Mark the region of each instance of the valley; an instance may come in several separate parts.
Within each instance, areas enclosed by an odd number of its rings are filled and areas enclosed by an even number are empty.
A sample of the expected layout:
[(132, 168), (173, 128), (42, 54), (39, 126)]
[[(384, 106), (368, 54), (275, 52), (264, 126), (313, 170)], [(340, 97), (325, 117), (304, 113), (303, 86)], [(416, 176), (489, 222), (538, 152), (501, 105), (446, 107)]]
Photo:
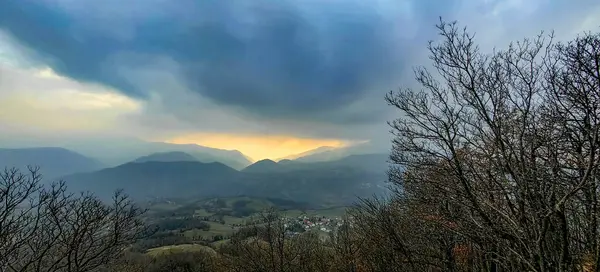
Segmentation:
[(238, 196), (234, 197), (221, 197), (198, 199), (185, 199), (153, 201), (146, 203), (142, 206), (148, 210), (143, 219), (150, 225), (153, 234), (137, 242), (133, 247), (138, 252), (153, 254), (166, 251), (194, 251), (200, 247), (216, 248), (229, 242), (232, 236), (244, 229), (260, 223), (261, 216), (269, 210), (277, 213), (282, 219), (291, 236), (306, 232), (314, 232), (324, 237), (339, 227), (343, 215), (348, 207), (344, 206), (315, 208), (308, 204), (273, 198), (261, 198), (245, 196)]

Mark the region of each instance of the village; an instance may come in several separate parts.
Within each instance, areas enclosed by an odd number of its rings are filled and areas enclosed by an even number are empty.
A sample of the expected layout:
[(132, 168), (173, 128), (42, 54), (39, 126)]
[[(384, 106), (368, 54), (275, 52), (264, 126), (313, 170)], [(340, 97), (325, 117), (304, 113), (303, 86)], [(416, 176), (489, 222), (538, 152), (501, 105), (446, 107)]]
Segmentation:
[(302, 215), (295, 217), (283, 217), (282, 219), (284, 222), (284, 227), (286, 230), (286, 235), (290, 236), (294, 236), (307, 231), (319, 231), (323, 233), (329, 233), (335, 230), (340, 227), (344, 224), (344, 220), (339, 217), (335, 217), (331, 218), (324, 216), (313, 216)]

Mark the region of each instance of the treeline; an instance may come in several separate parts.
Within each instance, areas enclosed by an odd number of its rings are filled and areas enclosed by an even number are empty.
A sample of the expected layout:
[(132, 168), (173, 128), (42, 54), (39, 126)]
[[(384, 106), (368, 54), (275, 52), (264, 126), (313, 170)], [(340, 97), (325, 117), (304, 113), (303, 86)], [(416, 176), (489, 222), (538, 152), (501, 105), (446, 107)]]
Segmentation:
[(193, 217), (184, 217), (182, 218), (171, 218), (159, 220), (157, 223), (150, 225), (150, 228), (160, 232), (168, 231), (172, 231), (176, 230), (180, 232), (183, 232), (188, 230), (197, 229), (208, 231), (210, 229), (210, 225), (199, 218)]
[[(224, 216), (229, 216), (243, 218), (262, 211), (247, 205), (253, 201), (241, 199), (234, 201), (229, 208), (225, 200), (218, 198), (207, 200), (202, 203), (192, 203), (172, 211), (165, 211), (157, 213), (153, 216), (156, 218), (191, 217), (201, 218), (201, 221), (207, 221), (218, 222), (224, 224)], [(286, 200), (282, 200), (271, 198), (265, 198), (266, 200), (271, 202), (277, 209), (284, 210), (290, 207), (300, 207), (305, 208), (304, 204)], [(212, 215), (206, 216), (199, 217), (195, 215), (197, 209), (203, 209)]]

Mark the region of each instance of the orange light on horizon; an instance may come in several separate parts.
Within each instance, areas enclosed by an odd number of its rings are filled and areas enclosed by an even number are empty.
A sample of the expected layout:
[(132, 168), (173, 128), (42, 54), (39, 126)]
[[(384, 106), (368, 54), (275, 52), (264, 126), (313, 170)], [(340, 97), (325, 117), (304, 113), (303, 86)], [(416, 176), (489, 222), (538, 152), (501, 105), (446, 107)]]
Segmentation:
[(177, 144), (196, 144), (208, 147), (231, 150), (237, 150), (248, 156), (253, 160), (270, 159), (274, 160), (308, 151), (322, 146), (339, 147), (348, 146), (350, 142), (339, 139), (326, 139), (300, 138), (291, 136), (277, 135), (248, 135), (217, 133), (197, 133), (176, 137), (168, 140), (165, 142)]

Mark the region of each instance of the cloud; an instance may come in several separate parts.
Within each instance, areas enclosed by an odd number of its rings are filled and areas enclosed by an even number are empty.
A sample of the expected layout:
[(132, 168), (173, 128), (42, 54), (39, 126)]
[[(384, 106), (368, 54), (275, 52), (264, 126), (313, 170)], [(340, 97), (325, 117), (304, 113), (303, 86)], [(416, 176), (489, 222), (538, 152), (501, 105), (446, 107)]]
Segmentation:
[(82, 84), (56, 74), (49, 68), (39, 69), (19, 69), (0, 63), (0, 126), (17, 128), (21, 129), (31, 128), (48, 133), (53, 133), (57, 131), (72, 132), (102, 132), (113, 129), (118, 126), (121, 116), (138, 112), (141, 108), (141, 103), (107, 88), (99, 85)]
[(396, 42), (395, 30), (375, 8), (363, 1), (254, 1), (250, 4), (242, 1), (185, 1), (176, 2), (154, 1), (150, 3), (136, 1), (125, 3), (113, 1), (9, 1), (2, 4), (0, 24), (22, 43), (36, 51), (41, 59), (59, 73), (78, 80), (105, 84), (135, 98), (148, 99), (150, 94), (139, 85), (146, 79), (133, 80), (125, 75), (127, 70), (144, 69), (157, 59), (165, 58), (173, 61), (185, 87), (221, 105), (235, 106), (244, 111), (259, 116), (303, 120), (319, 118), (336, 122), (366, 122), (380, 117), (381, 111), (352, 112), (343, 115), (331, 113), (361, 99), (373, 85), (392, 86), (392, 79), (402, 68), (402, 46)]
[[(24, 65), (29, 70), (33, 65), (43, 77), (47, 66), (59, 76), (78, 84), (85, 95), (63, 92), (60, 100), (87, 101), (99, 107), (103, 104), (94, 95), (109, 89), (113, 96), (134, 101), (140, 106), (134, 111), (122, 109), (118, 115), (118, 126), (134, 134), (159, 139), (169, 139), (197, 133), (259, 135), (283, 135), (301, 138), (375, 140), (387, 145), (389, 136), (386, 121), (398, 116), (383, 101), (384, 93), (399, 86), (413, 86), (411, 66), (429, 63), (426, 50), (427, 40), (436, 39), (435, 25), (440, 15), (449, 20), (457, 20), (474, 32), (483, 50), (506, 46), (509, 42), (538, 34), (542, 30), (556, 30), (558, 39), (569, 39), (585, 30), (598, 30), (600, 2), (592, 0), (570, 1), (540, 0), (460, 0), (438, 1), (396, 0), (331, 0), (233, 1), (103, 0), (23, 0), (0, 2), (0, 31), (10, 35), (0, 35), (0, 62)], [(0, 89), (23, 89), (13, 79), (12, 87)], [(46, 87), (36, 81), (36, 89)]]

